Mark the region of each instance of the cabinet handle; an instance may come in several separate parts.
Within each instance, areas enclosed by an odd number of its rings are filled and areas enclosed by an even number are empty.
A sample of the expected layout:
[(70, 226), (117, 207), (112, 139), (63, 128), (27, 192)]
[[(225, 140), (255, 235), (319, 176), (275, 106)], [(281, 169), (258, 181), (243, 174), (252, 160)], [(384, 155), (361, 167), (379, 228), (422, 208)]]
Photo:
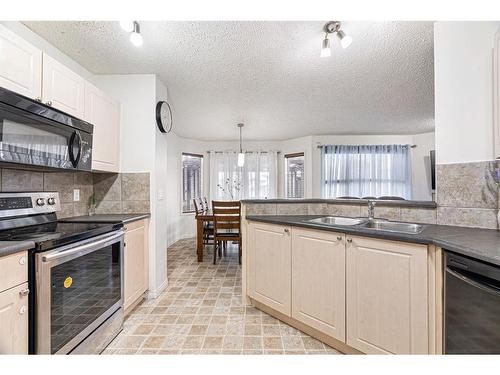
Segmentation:
[(352, 243), (352, 239), (348, 238), (347, 241), (348, 243)]
[(42, 98), (41, 97), (37, 97), (34, 99), (38, 102), (42, 102)]
[(25, 296), (29, 295), (30, 291), (27, 287), (26, 289), (21, 290), (19, 293), (20, 296)]
[(46, 104), (48, 106), (52, 106), (52, 101), (47, 101)]
[(20, 307), (19, 314), (22, 315), (26, 312), (26, 305), (25, 307), (24, 305)]
[(342, 240), (342, 236), (337, 236), (337, 240), (340, 241)]
[(21, 257), (20, 257), (18, 262), (19, 262), (20, 265), (25, 265), (26, 263), (26, 258), (27, 257), (23, 256)]
[(289, 229), (285, 228), (284, 231), (285, 233), (289, 233)]

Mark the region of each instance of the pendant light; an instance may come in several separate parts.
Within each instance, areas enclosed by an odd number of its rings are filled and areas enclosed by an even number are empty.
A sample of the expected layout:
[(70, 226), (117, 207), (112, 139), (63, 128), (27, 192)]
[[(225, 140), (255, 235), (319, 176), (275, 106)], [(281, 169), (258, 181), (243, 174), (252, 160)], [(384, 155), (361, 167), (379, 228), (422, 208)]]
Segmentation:
[(238, 157), (237, 163), (238, 167), (243, 167), (245, 162), (245, 154), (242, 149), (242, 129), (244, 125), (243, 123), (238, 123), (237, 126), (239, 129), (240, 148), (239, 152)]

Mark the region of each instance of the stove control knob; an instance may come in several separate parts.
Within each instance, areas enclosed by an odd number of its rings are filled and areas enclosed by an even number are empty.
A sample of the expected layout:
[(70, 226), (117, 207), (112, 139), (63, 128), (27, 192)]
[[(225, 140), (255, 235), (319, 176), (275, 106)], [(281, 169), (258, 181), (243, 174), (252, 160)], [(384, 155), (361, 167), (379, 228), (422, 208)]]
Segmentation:
[(44, 206), (45, 204), (45, 200), (42, 198), (38, 198), (36, 201), (36, 205), (39, 206)]
[(56, 201), (55, 198), (51, 197), (52, 198), (48, 198), (47, 203), (50, 205), (55, 205)]

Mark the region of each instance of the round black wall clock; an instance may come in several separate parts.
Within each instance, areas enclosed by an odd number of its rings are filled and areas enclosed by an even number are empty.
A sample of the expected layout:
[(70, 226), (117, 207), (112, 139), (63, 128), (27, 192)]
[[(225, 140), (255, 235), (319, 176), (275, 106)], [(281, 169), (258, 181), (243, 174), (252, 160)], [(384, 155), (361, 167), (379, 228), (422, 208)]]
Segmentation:
[(169, 133), (172, 129), (173, 120), (172, 119), (172, 113), (170, 105), (165, 101), (159, 101), (156, 106), (156, 119), (157, 125), (161, 133)]

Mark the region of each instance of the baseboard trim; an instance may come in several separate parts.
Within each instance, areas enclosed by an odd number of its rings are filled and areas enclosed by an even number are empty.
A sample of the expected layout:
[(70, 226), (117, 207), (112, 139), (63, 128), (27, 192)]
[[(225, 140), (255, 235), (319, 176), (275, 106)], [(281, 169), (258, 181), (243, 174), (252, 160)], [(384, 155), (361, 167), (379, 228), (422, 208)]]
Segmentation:
[(250, 297), (251, 304), (258, 309), (272, 316), (301, 331), (306, 333), (312, 337), (330, 346), (336, 350), (342, 353), (347, 354), (365, 354), (351, 347), (345, 343), (323, 333), (299, 321), (273, 309), (257, 301)]
[(149, 290), (147, 294), (147, 299), (155, 299), (167, 288), (168, 284), (168, 278), (164, 280), (164, 281), (158, 288), (153, 290)]

